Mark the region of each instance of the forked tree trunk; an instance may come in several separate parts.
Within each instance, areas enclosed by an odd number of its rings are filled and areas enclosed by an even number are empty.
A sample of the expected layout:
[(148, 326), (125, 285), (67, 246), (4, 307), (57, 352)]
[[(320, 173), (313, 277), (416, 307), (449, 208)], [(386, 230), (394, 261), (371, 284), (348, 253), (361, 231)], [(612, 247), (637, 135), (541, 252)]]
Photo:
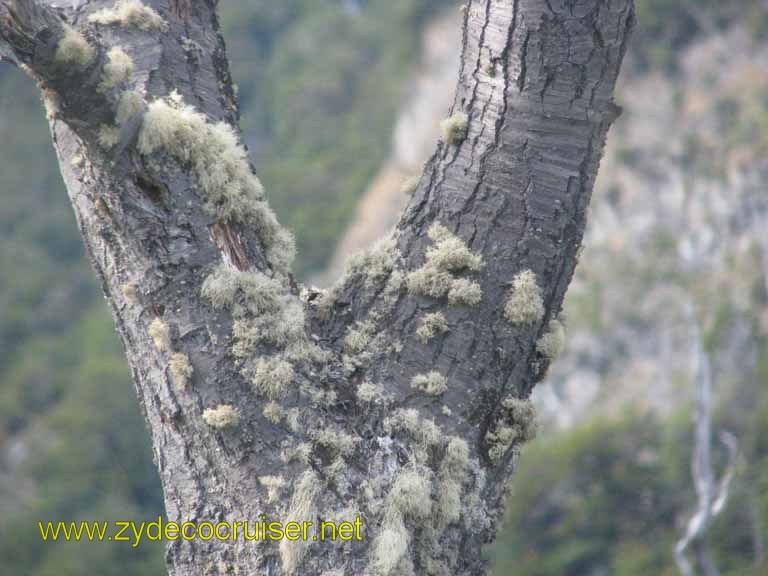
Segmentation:
[(587, 208), (608, 128), (619, 112), (611, 97), (634, 19), (632, 0), (472, 0), (465, 9), (462, 65), (451, 119), (392, 237), (355, 262), (339, 286), (327, 293), (301, 289), (289, 275), (290, 239), (272, 217), (234, 135), (238, 111), (212, 0), (151, 0), (152, 13), (135, 2), (0, 0), (0, 56), (36, 78), (47, 102), (54, 145), (85, 244), (115, 318), (151, 434), (169, 520), (202, 522), (350, 520), (362, 517), (362, 542), (172, 541), (167, 548), (170, 574), (481, 575), (489, 570), (484, 548), (493, 541), (518, 446), (532, 433), (532, 409), (526, 399), (557, 350), (562, 334), (556, 319), (578, 258)]

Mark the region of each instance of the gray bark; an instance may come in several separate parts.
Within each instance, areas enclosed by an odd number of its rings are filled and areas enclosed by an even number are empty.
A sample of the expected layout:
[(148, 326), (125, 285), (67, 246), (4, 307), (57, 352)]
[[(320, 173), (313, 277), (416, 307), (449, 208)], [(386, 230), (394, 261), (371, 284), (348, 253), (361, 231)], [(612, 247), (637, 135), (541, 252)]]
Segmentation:
[[(149, 1), (168, 24), (165, 31), (89, 22), (87, 16), (111, 3), (93, 0), (45, 3), (41, 0), (0, 0), (0, 58), (23, 67), (37, 80), (50, 103), (53, 141), (86, 248), (113, 312), (151, 435), (169, 520), (207, 521), (352, 519), (359, 514), (364, 522), (363, 542), (290, 544), (178, 540), (168, 545), (167, 557), (170, 574), (486, 574), (489, 565), (482, 549), (493, 542), (518, 447), (531, 433), (529, 393), (545, 372), (550, 358), (538, 344), (558, 314), (578, 257), (588, 204), (607, 132), (618, 111), (611, 98), (634, 18), (632, 0), (472, 0), (466, 9), (461, 72), (453, 112), (468, 116), (467, 136), (439, 144), (390, 242), (351, 267), (341, 284), (328, 294), (300, 288), (269, 253), (274, 240), (256, 220), (208, 207), (207, 186), (189, 161), (166, 147), (142, 154), (136, 146), (147, 117), (141, 113), (124, 123), (113, 148), (99, 143), (99, 130), (113, 125), (120, 93), (130, 87), (143, 92), (148, 103), (176, 91), (211, 122), (237, 123), (237, 106), (212, 0)], [(437, 289), (436, 297), (422, 296), (407, 275), (420, 268), (439, 240), (426, 234), (438, 222), (485, 262), (474, 270), (450, 259), (439, 266), (441, 282), (472, 281), (482, 289), (482, 298), (471, 307)], [(237, 290), (216, 307), (200, 291), (220, 263), (223, 277), (276, 282), (284, 291), (268, 311), (256, 310), (252, 296)], [(534, 272), (544, 310), (517, 324), (503, 314), (514, 277), (526, 269)], [(97, 51), (86, 66), (62, 66), (55, 57), (67, 20)], [(253, 386), (260, 358), (290, 362), (294, 374), (282, 394)], [(121, 45), (135, 63), (130, 79), (111, 90), (99, 90), (109, 48)], [(205, 423), (203, 411), (224, 404), (237, 408), (240, 425), (221, 429)], [(450, 328), (424, 340), (415, 336), (425, 313), (440, 311)], [(429, 395), (412, 386), (414, 376), (439, 371), (448, 388)], [(194, 371), (187, 386), (181, 385), (169, 366), (173, 353), (187, 354)], [(275, 327), (284, 329), (303, 312), (305, 329), (269, 339), (263, 335)], [(261, 331), (248, 342), (232, 337), (234, 321)], [(281, 477), (286, 484), (271, 497), (260, 477)], [(263, 414), (270, 393), (282, 418), (277, 425)], [(169, 342), (149, 334), (157, 318), (170, 329)], [(455, 256), (463, 251), (455, 241), (442, 247)]]

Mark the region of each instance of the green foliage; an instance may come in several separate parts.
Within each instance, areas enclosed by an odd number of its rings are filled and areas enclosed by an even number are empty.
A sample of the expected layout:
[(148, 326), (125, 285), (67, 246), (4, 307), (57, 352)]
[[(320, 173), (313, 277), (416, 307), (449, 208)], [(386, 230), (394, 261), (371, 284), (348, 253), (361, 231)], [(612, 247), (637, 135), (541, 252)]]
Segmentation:
[(243, 109), (243, 125), (270, 202), (283, 224), (296, 231), (298, 247), (296, 269), (299, 274), (321, 270), (332, 252), (335, 240), (352, 216), (358, 199), (390, 149), (395, 113), (409, 81), (409, 70), (417, 55), (419, 32), (426, 17), (440, 7), (454, 6), (451, 0), (368, 0), (359, 2), (359, 11), (349, 7), (352, 3), (293, 0), (282, 2), (261, 0), (244, 4), (222, 4), (222, 23), (230, 45), (228, 50)]
[[(630, 413), (610, 420), (596, 421), (537, 442), (524, 449), (520, 466), (513, 480), (507, 519), (496, 549), (494, 574), (508, 576), (570, 576), (605, 573), (619, 576), (676, 575), (672, 550), (696, 501), (690, 476), (691, 435), (689, 414), (682, 414), (666, 422)], [(725, 512), (714, 524), (710, 542), (723, 574), (758, 576), (758, 569), (753, 567), (750, 515), (756, 508), (763, 527), (763, 538), (768, 537), (768, 490), (768, 441), (759, 449), (749, 449), (750, 473), (741, 470), (734, 483), (734, 494)], [(763, 420), (756, 420), (756, 436), (763, 439), (768, 433), (768, 410), (763, 410)], [(721, 459), (715, 458), (715, 466), (722, 465)]]

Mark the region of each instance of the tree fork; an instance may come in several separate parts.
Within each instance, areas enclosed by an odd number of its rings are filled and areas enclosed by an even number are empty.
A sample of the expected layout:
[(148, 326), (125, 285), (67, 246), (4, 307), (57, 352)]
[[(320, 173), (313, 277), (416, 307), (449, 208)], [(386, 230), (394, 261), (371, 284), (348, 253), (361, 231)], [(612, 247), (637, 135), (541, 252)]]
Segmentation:
[(472, 0), (465, 9), (462, 63), (456, 96), (443, 136), (393, 234), (353, 261), (339, 285), (323, 293), (300, 287), (290, 275), (291, 239), (268, 207), (236, 133), (237, 108), (213, 1), (78, 1), (65, 7), (37, 0), (0, 0), (0, 58), (24, 69), (42, 89), (61, 170), (88, 253), (114, 315), (150, 431), (169, 519), (183, 521), (309, 521), (362, 519), (364, 540), (346, 543), (177, 540), (169, 543), (167, 557), (170, 574), (422, 574), (483, 575), (489, 568), (482, 548), (493, 542), (516, 452), (536, 428), (529, 394), (554, 357), (563, 337), (558, 315), (578, 258), (588, 205), (607, 132), (619, 110), (611, 98), (634, 20), (632, 0)]

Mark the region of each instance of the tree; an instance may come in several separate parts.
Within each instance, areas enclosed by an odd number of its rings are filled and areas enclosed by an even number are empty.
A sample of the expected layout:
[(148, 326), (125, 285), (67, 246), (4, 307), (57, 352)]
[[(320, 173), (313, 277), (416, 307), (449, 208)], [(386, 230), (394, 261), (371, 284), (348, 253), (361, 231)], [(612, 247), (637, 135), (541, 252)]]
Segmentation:
[(482, 548), (492, 542), (519, 445), (534, 434), (534, 413), (528, 396), (560, 348), (564, 332), (557, 315), (578, 258), (588, 204), (607, 132), (619, 111), (611, 98), (634, 19), (632, 0), (551, 2), (532, 0), (471, 1), (465, 9), (462, 66), (452, 114), (443, 124), (443, 136), (393, 234), (353, 262), (339, 284), (326, 292), (299, 286), (289, 272), (294, 243), (270, 210), (237, 134), (238, 107), (212, 0), (89, 2), (56, 7), (41, 0), (0, 0), (0, 57), (20, 67), (39, 83), (48, 111), (54, 145), (86, 248), (113, 312), (151, 434), (169, 519), (196, 522), (310, 521), (363, 519), (362, 540), (342, 543), (306, 541), (253, 542), (238, 540), (173, 540), (167, 549), (170, 574), (485, 574), (488, 564)]

